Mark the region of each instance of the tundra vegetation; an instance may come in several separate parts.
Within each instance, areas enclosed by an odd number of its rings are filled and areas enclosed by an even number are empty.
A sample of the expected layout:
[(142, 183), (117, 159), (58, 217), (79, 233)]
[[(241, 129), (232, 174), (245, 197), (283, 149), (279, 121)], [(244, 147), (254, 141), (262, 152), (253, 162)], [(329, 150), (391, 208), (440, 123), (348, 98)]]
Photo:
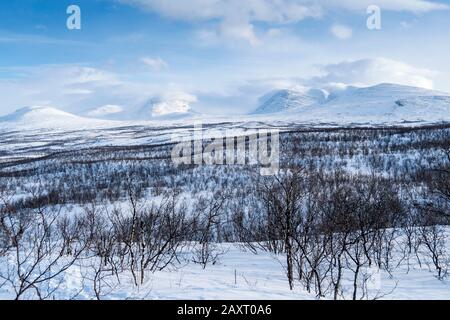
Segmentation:
[(5, 159), (0, 163), (0, 286), (14, 293), (15, 299), (51, 299), (61, 286), (61, 275), (71, 268), (82, 266), (85, 271), (82, 275), (83, 283), (89, 283), (97, 299), (106, 298), (125, 273), (131, 274), (135, 288), (141, 286), (149, 275), (168, 268), (177, 268), (188, 263), (198, 264), (205, 269), (217, 263), (226, 252), (221, 248), (221, 243), (233, 243), (256, 255), (266, 251), (279, 256), (287, 279), (286, 286), (291, 290), (304, 290), (320, 298), (343, 299), (378, 299), (387, 293), (370, 291), (368, 270), (380, 270), (391, 273), (400, 266), (409, 265), (414, 261), (433, 270), (437, 279), (444, 281), (448, 276), (450, 252), (448, 246), (450, 210), (450, 128), (445, 126), (421, 128), (378, 128), (305, 130), (281, 133), (280, 138), (280, 173), (275, 176), (260, 176), (258, 167), (250, 165), (174, 166), (170, 159), (171, 145), (149, 145), (81, 150), (73, 149), (39, 158)]

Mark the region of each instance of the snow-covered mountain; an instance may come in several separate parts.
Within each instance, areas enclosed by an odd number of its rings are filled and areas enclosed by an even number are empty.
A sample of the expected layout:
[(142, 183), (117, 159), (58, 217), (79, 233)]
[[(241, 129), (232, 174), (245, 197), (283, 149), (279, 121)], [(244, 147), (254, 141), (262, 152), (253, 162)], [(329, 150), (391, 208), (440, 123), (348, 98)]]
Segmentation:
[(320, 89), (298, 90), (290, 90), (286, 89), (272, 92), (264, 96), (260, 100), (260, 106), (252, 114), (267, 114), (288, 111), (300, 111), (304, 107), (324, 103), (327, 99), (328, 93), (325, 91)]
[(382, 84), (366, 88), (348, 87), (339, 90), (321, 89), (281, 90), (266, 95), (260, 99), (261, 105), (255, 112), (246, 116), (208, 116), (195, 113), (191, 108), (189, 102), (183, 99), (152, 99), (128, 109), (114, 105), (108, 105), (91, 111), (80, 116), (49, 107), (28, 107), (20, 109), (9, 115), (0, 117), (0, 128), (55, 128), (68, 129), (91, 128), (122, 126), (139, 124), (148, 125), (164, 123), (186, 123), (196, 120), (201, 120), (205, 123), (233, 122), (238, 123), (244, 122), (249, 123), (280, 123), (285, 125), (294, 123), (309, 124), (319, 124), (332, 123), (337, 125), (354, 124), (394, 124), (414, 122), (421, 123), (427, 123), (450, 122), (450, 94), (441, 92), (408, 86), (389, 84)]
[(151, 120), (169, 120), (190, 118), (195, 116), (198, 114), (193, 111), (190, 105), (191, 101), (190, 100), (177, 97), (170, 98), (152, 97), (152, 98), (132, 106), (125, 107), (114, 105), (107, 105), (91, 110), (86, 111), (84, 115), (95, 118), (110, 120), (140, 121)]
[(322, 106), (327, 112), (349, 115), (361, 116), (397, 114), (407, 116), (417, 112), (421, 113), (429, 110), (442, 111), (448, 116), (450, 115), (450, 95), (442, 92), (407, 86), (388, 84), (381, 84), (372, 87), (362, 88), (349, 87), (341, 93), (336, 96), (331, 96), (329, 101)]
[(22, 129), (47, 128), (76, 129), (98, 127), (111, 124), (111, 122), (95, 119), (85, 118), (50, 107), (34, 106), (27, 107), (21, 108), (10, 114), (2, 117), (0, 117), (0, 128), (20, 128)]
[(175, 101), (162, 101), (151, 99), (150, 100), (135, 106), (127, 108), (111, 106), (106, 106), (86, 112), (86, 116), (101, 119), (113, 120), (132, 121), (159, 120), (164, 120), (188, 118), (196, 115), (196, 113), (192, 111), (189, 105), (183, 101), (173, 100)]
[(196, 114), (192, 109), (189, 101), (182, 99), (167, 99), (153, 98), (148, 101), (138, 108), (137, 113), (141, 115), (141, 119), (151, 119), (168, 120), (189, 118), (195, 116)]
[(365, 88), (352, 87), (328, 92), (324, 90), (311, 90), (307, 92), (323, 92), (323, 95), (314, 95), (288, 90), (282, 90), (262, 98), (262, 103), (253, 115), (265, 114), (292, 119), (299, 119), (314, 122), (320, 121), (325, 122), (364, 122), (379, 123), (406, 121), (426, 121), (431, 122), (450, 121), (450, 94), (421, 88), (392, 84), (382, 84)]
[[(101, 129), (125, 126), (144, 125), (160, 125), (164, 123), (172, 124), (186, 121), (189, 119), (201, 116), (191, 111), (179, 112), (165, 112), (163, 106), (159, 109), (147, 109), (143, 107), (141, 110), (134, 110), (131, 114), (119, 109), (116, 112), (115, 106), (106, 106), (91, 112), (85, 116), (80, 116), (51, 107), (35, 106), (31, 106), (21, 108), (5, 116), (0, 116), (0, 130), (24, 130), (47, 129), (68, 130)], [(156, 111), (148, 115), (148, 110), (152, 110)]]

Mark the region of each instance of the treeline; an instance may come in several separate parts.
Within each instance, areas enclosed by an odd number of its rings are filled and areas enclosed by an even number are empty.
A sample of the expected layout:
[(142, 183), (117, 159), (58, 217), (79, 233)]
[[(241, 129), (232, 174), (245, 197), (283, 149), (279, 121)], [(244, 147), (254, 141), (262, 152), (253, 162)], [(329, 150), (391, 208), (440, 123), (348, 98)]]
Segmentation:
[[(157, 196), (166, 191), (178, 189), (194, 196), (203, 192), (226, 190), (233, 191), (239, 188), (244, 196), (248, 195), (250, 202), (257, 192), (256, 187), (260, 178), (255, 167), (247, 166), (193, 166), (175, 167), (170, 159), (171, 145), (158, 145), (156, 146), (111, 147), (94, 148), (87, 150), (73, 150), (39, 158), (4, 163), (0, 164), (0, 185), (17, 194), (17, 201), (27, 202), (30, 207), (37, 206), (36, 202), (56, 204), (86, 204), (95, 201), (102, 202), (106, 201), (115, 202), (126, 197), (127, 191), (124, 182), (129, 176), (133, 176), (135, 187), (139, 187), (148, 197)], [(446, 127), (431, 127), (433, 128), (359, 129), (340, 129), (320, 131), (296, 131), (281, 134), (280, 165), (285, 168), (294, 167), (303, 167), (312, 174), (316, 172), (331, 173), (337, 171), (343, 171), (353, 175), (363, 175), (374, 174), (388, 178), (394, 185), (411, 184), (410, 189), (419, 188), (431, 180), (431, 170), (446, 164), (445, 151), (450, 149), (450, 129)], [(47, 191), (44, 199), (27, 199), (30, 195), (30, 186), (35, 186)]]

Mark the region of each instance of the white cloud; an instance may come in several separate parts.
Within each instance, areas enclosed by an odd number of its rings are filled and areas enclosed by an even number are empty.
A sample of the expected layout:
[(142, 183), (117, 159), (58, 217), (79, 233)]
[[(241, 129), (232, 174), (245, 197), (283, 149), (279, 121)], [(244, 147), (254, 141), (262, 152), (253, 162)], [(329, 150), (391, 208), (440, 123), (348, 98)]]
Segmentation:
[(284, 0), (194, 0), (187, 1), (183, 0), (118, 0), (121, 2), (137, 6), (147, 10), (152, 11), (171, 18), (191, 21), (220, 19), (221, 20), (231, 21), (237, 19), (243, 21), (249, 21), (272, 22), (283, 23), (299, 21), (307, 17), (316, 17), (322, 14), (321, 8), (310, 1)]
[[(341, 9), (360, 12), (364, 14), (367, 7), (374, 4), (374, 0), (241, 0), (118, 0), (114, 0), (127, 4), (173, 19), (185, 21), (211, 21), (218, 26), (217, 30), (201, 32), (202, 39), (209, 41), (217, 41), (222, 39), (231, 40), (237, 39), (246, 41), (253, 46), (261, 42), (255, 31), (255, 23), (259, 22), (275, 24), (283, 24), (294, 23), (309, 18), (322, 18), (326, 12)], [(435, 1), (421, 0), (377, 0), (376, 4), (383, 10), (396, 11), (406, 11), (416, 13), (422, 13), (437, 10), (445, 10), (450, 8), (447, 4)], [(334, 34), (342, 40), (350, 37), (349, 29), (342, 26), (335, 26)]]
[(192, 0), (188, 1), (182, 0), (117, 0), (120, 2), (140, 7), (146, 10), (152, 11), (171, 18), (191, 21), (220, 19), (221, 20), (232, 20), (237, 18), (243, 20), (251, 22), (259, 21), (266, 22), (286, 23), (299, 21), (309, 17), (321, 17), (324, 12), (334, 8), (350, 10), (364, 10), (369, 6), (375, 4), (384, 10), (399, 11), (407, 11), (417, 13), (426, 12), (437, 10), (449, 9), (448, 5), (438, 1), (418, 0), (377, 0), (374, 4), (373, 0), (255, 0)]
[(206, 45), (215, 45), (220, 44), (225, 41), (232, 46), (240, 45), (242, 43), (249, 44), (252, 46), (256, 46), (262, 43), (262, 40), (256, 35), (254, 25), (247, 23), (223, 23), (216, 27), (212, 27), (207, 29), (203, 29), (196, 32), (196, 35), (201, 44)]
[(78, 66), (70, 66), (62, 69), (55, 67), (50, 67), (47, 72), (62, 78), (65, 78), (68, 83), (76, 85), (79, 84), (88, 84), (99, 85), (116, 83), (119, 81), (116, 75), (110, 72), (103, 70), (95, 68)]
[(222, 23), (220, 30), (220, 35), (231, 39), (235, 38), (245, 40), (253, 46), (260, 44), (260, 41), (256, 35), (254, 29), (254, 25), (247, 23)]
[(144, 107), (139, 110), (144, 113), (144, 117), (150, 115), (153, 117), (157, 117), (172, 114), (177, 114), (186, 113), (191, 111), (191, 104), (197, 102), (197, 97), (182, 91), (173, 91), (169, 88), (167, 91), (160, 94), (156, 95), (149, 100), (144, 103)]
[(176, 113), (186, 113), (190, 111), (191, 109), (189, 102), (182, 100), (178, 100), (170, 99), (172, 100), (163, 101), (154, 103), (152, 110), (152, 116), (161, 116)]
[(120, 82), (116, 75), (107, 71), (89, 67), (77, 65), (42, 65), (44, 66), (26, 67), (15, 67), (1, 69), (7, 74), (13, 76), (4, 79), (0, 79), (0, 95), (2, 98), (0, 105), (0, 112), (28, 105), (46, 105), (50, 104), (58, 106), (77, 102), (90, 97), (100, 90), (118, 85)]
[(218, 21), (218, 29), (211, 32), (202, 32), (202, 38), (209, 40), (217, 40), (221, 38), (246, 40), (250, 45), (256, 45), (260, 42), (254, 31), (254, 22), (264, 22), (284, 24), (299, 21), (309, 17), (321, 17), (323, 12), (320, 7), (309, 2), (286, 0), (194, 0), (187, 1), (170, 0), (119, 0), (120, 2), (130, 4), (161, 15), (174, 19), (186, 21)]
[(331, 27), (331, 31), (336, 38), (344, 40), (352, 37), (353, 33), (352, 29), (344, 25), (336, 24)]
[(433, 89), (433, 77), (437, 74), (430, 70), (417, 68), (402, 62), (381, 58), (374, 59), (366, 59), (344, 62), (322, 66), (321, 69), (324, 75), (314, 78), (311, 82), (320, 83), (330, 83), (350, 85), (361, 86), (369, 86), (384, 83), (393, 83), (421, 87), (429, 89)]
[(168, 63), (162, 59), (160, 58), (142, 57), (141, 60), (144, 64), (148, 66), (155, 71), (160, 71), (168, 68)]
[(365, 10), (368, 6), (373, 5), (379, 6), (382, 10), (397, 11), (407, 11), (415, 13), (421, 13), (428, 12), (436, 10), (447, 10), (450, 8), (448, 5), (438, 1), (416, 0), (376, 0), (378, 1), (370, 0), (319, 0), (324, 6), (329, 5), (330, 7), (334, 7), (346, 9), (351, 10)]
[(413, 23), (412, 22), (402, 21), (401, 20), (400, 25), (403, 29), (411, 29), (413, 27)]

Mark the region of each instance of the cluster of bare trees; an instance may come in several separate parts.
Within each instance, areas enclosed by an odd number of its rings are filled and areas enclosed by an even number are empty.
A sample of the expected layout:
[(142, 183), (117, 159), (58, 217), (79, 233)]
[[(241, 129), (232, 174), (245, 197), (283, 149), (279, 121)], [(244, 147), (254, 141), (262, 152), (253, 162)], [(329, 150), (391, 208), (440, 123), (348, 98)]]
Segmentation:
[(83, 206), (81, 213), (68, 215), (68, 208), (63, 206), (51, 206), (30, 209), (18, 206), (4, 190), (0, 194), (0, 288), (5, 287), (14, 291), (16, 299), (32, 298), (45, 299), (52, 298), (62, 282), (64, 273), (70, 268), (78, 268), (83, 271), (82, 280), (84, 286), (88, 281), (96, 297), (100, 299), (115, 289), (125, 271), (131, 275), (134, 285), (138, 287), (144, 284), (147, 274), (189, 261), (200, 264), (205, 268), (209, 264), (215, 264), (222, 252), (216, 244), (221, 221), (221, 211), (227, 198), (223, 195), (215, 195), (210, 198), (203, 198), (196, 202), (193, 210), (188, 210), (187, 204), (175, 193), (171, 192), (164, 194), (159, 202), (147, 203), (131, 182), (128, 186), (128, 196), (122, 205), (111, 206), (95, 203)]
[[(399, 192), (388, 180), (375, 176), (367, 177), (363, 180), (339, 172), (331, 177), (318, 174), (311, 176), (304, 168), (296, 168), (287, 171), (279, 177), (270, 177), (261, 182), (260, 193), (262, 207), (258, 218), (252, 217), (237, 210), (233, 218), (236, 235), (254, 252), (263, 249), (277, 254), (282, 253), (286, 256), (285, 265), (287, 278), (291, 289), (298, 285), (310, 292), (314, 292), (318, 297), (332, 296), (336, 299), (360, 299), (377, 298), (387, 293), (375, 288), (370, 292), (369, 286), (374, 276), (374, 271), (381, 270), (389, 275), (404, 261), (410, 262), (411, 258), (417, 259), (418, 263), (427, 263), (431, 269), (435, 269), (437, 278), (442, 279), (446, 276), (450, 258), (447, 246), (448, 232), (445, 227), (448, 223), (448, 219), (425, 208), (420, 208), (410, 205), (411, 201), (400, 198)], [(439, 187), (443, 184), (448, 186), (448, 178), (436, 182)]]
[[(193, 166), (175, 167), (171, 161), (171, 145), (143, 145), (124, 147), (95, 147), (88, 149), (73, 149), (52, 154), (53, 147), (44, 147), (39, 150), (50, 155), (40, 158), (34, 158), (34, 149), (30, 147), (31, 156), (21, 160), (12, 159), (0, 163), (0, 180), (8, 180), (8, 189), (27, 194), (28, 185), (38, 185), (48, 191), (42, 198), (23, 198), (24, 206), (31, 207), (47, 203), (56, 204), (85, 204), (104, 201), (116, 202), (127, 196), (126, 184), (128, 174), (133, 171), (134, 184), (158, 197), (164, 190), (178, 188), (193, 194), (224, 189), (240, 189), (250, 198), (254, 196), (256, 181), (253, 169), (246, 166), (218, 166), (197, 168)], [(417, 127), (405, 128), (371, 128), (299, 129), (282, 133), (280, 137), (280, 163), (283, 168), (293, 165), (303, 165), (310, 171), (333, 171), (339, 168), (348, 169), (364, 174), (371, 171), (390, 176), (393, 183), (402, 183), (408, 181), (417, 185), (423, 182), (430, 174), (429, 169), (442, 159), (442, 150), (449, 149), (450, 130), (448, 125), (422, 128)]]
[(16, 299), (25, 298), (32, 292), (40, 299), (47, 299), (58, 289), (61, 282), (60, 276), (73, 265), (81, 257), (88, 244), (80, 238), (85, 225), (84, 221), (78, 218), (70, 219), (60, 216), (61, 208), (39, 208), (32, 210), (22, 210), (10, 205), (4, 195), (0, 197), (0, 235), (1, 243), (0, 256), (1, 260), (0, 277), (0, 287), (7, 286), (13, 290)]
[[(449, 264), (448, 240), (449, 206), (449, 168), (444, 166), (436, 171), (420, 203), (404, 196), (389, 180), (375, 175), (363, 178), (338, 171), (332, 175), (321, 173), (314, 174), (302, 167), (294, 167), (277, 176), (262, 178), (257, 187), (258, 195), (249, 206), (233, 200), (230, 195), (223, 192), (201, 197), (187, 205), (175, 192), (165, 194), (158, 203), (147, 203), (141, 189), (129, 180), (125, 205), (109, 205), (94, 203), (84, 206), (81, 214), (67, 216), (65, 207), (58, 205), (40, 206), (41, 200), (30, 208), (22, 202), (17, 203), (3, 188), (0, 192), (0, 285), (12, 288), (17, 299), (33, 297), (43, 299), (50, 298), (60, 286), (64, 272), (73, 267), (84, 267), (83, 281), (90, 281), (96, 297), (100, 299), (112, 291), (124, 272), (130, 272), (135, 286), (143, 286), (147, 274), (188, 261), (200, 264), (203, 268), (216, 263), (223, 252), (218, 243), (224, 241), (238, 241), (255, 253), (262, 250), (283, 256), (289, 286), (292, 290), (299, 286), (319, 297), (331, 296), (335, 299), (353, 299), (376, 298), (386, 293), (368, 290), (372, 270), (381, 270), (389, 275), (404, 262), (409, 267), (412, 260), (435, 270), (437, 279), (443, 279), (447, 276)], [(36, 187), (33, 192), (33, 199), (45, 199), (45, 192)]]

